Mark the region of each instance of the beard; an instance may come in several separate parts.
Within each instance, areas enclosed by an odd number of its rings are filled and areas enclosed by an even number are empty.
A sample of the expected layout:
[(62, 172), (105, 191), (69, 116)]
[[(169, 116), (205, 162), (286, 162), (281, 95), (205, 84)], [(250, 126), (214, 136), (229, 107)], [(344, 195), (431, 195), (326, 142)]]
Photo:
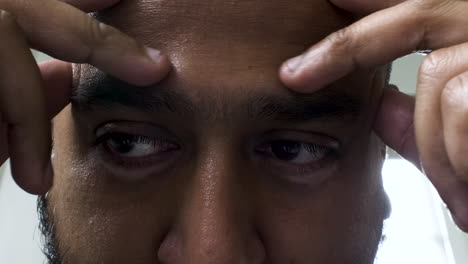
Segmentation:
[[(50, 214), (48, 210), (48, 202), (46, 196), (39, 196), (37, 202), (37, 208), (39, 220), (39, 230), (42, 236), (41, 243), (42, 241), (42, 251), (45, 255), (47, 264), (61, 264), (64, 256), (67, 251), (59, 251), (60, 247), (58, 242), (56, 238), (56, 231), (53, 216), (53, 214)], [(372, 264), (375, 260), (375, 247), (368, 249), (371, 251), (367, 252), (369, 257), (365, 259), (370, 259)], [(383, 242), (384, 242), (386, 237), (381, 227), (380, 232), (380, 241), (377, 246), (382, 246)], [(352, 261), (349, 263), (363, 263), (361, 262), (356, 262)], [(63, 256), (59, 253), (62, 252)]]
[(59, 252), (59, 246), (56, 239), (56, 232), (54, 222), (51, 215), (48, 211), (47, 199), (46, 196), (39, 196), (37, 202), (37, 208), (39, 219), (39, 230), (42, 235), (42, 251), (46, 257), (46, 263), (51, 264), (62, 264), (62, 259)]

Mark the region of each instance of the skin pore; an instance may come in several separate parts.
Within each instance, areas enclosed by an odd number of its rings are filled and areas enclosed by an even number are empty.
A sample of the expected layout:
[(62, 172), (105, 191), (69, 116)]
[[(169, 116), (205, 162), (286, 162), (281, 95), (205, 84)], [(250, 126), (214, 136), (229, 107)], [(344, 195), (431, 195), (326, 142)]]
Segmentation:
[(75, 87), (72, 103), (54, 120), (53, 139), (54, 186), (46, 197), (40, 200), (44, 224), (57, 255), (56, 263), (351, 263), (361, 264), (372, 263), (381, 237), (382, 223), (389, 211), (380, 175), (383, 158), (381, 141), (372, 133), (371, 127), (387, 73), (384, 69), (361, 69), (318, 92), (308, 95), (296, 94), (286, 89), (278, 79), (278, 67), (283, 61), (352, 21), (347, 15), (334, 8), (325, 0), (298, 0), (293, 3), (284, 1), (139, 0), (123, 2), (96, 15), (100, 19), (143, 41), (147, 45), (157, 47), (170, 57), (175, 69), (165, 81), (149, 87), (134, 87), (117, 80), (87, 65), (75, 66)]

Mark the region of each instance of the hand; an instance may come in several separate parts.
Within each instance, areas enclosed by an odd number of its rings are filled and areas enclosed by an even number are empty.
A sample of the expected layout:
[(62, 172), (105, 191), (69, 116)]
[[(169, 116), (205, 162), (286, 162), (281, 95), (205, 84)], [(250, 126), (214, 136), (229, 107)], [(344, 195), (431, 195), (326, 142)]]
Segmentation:
[(452, 0), (332, 0), (333, 3), (358, 15), (373, 13), (354, 24), (331, 35), (311, 48), (302, 55), (285, 63), (280, 70), (280, 75), (284, 83), (292, 89), (301, 92), (312, 92), (340, 78), (358, 68), (366, 68), (386, 64), (397, 58), (417, 50), (433, 50), (424, 60), (419, 72), (416, 99), (416, 103), (412, 98), (392, 89), (386, 91), (374, 128), (386, 144), (398, 151), (401, 155), (414, 163), (428, 176), (451, 211), (455, 221), (462, 230), (468, 233), (468, 33), (468, 1)]
[[(170, 69), (170, 64), (166, 56), (162, 55), (156, 50), (144, 47), (134, 40), (113, 28), (98, 22), (79, 9), (93, 11), (108, 7), (120, 1), (118, 0), (68, 0), (69, 4), (54, 0), (0, 0), (0, 165), (10, 158), (13, 177), (20, 187), (33, 194), (43, 194), (51, 187), (53, 172), (50, 161), (51, 136), (50, 127), (50, 119), (68, 104), (72, 85), (72, 68), (70, 63), (64, 61), (91, 64), (127, 82), (142, 86), (154, 83), (165, 77)], [(63, 61), (56, 60), (37, 65), (29, 49), (37, 49)]]

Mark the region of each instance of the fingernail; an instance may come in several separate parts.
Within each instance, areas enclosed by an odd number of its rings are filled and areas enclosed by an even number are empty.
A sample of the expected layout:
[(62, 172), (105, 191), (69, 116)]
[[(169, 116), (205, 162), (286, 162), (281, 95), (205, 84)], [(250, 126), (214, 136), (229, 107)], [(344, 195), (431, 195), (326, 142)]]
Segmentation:
[(295, 72), (299, 67), (303, 59), (303, 55), (301, 55), (290, 59), (286, 62), (286, 66), (289, 71), (291, 72)]
[(158, 63), (161, 61), (162, 54), (159, 50), (147, 47), (145, 49), (146, 53), (153, 62)]
[(13, 18), (12, 17), (11, 13), (7, 12), (9, 11), (4, 10), (0, 10), (0, 20), (9, 19)]

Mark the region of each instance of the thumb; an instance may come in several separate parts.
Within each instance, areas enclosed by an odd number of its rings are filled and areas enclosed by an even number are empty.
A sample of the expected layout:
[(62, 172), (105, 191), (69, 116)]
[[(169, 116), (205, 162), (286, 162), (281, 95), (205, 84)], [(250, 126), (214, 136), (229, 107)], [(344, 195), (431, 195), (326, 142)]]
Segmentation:
[(39, 64), (39, 66), (45, 86), (46, 90), (46, 95), (48, 112), (51, 119), (63, 109), (70, 102), (70, 98), (72, 91), (73, 78), (72, 69), (72, 64), (58, 60), (50, 60)]
[(418, 152), (415, 140), (414, 124), (413, 123), (414, 117), (415, 101), (414, 97), (399, 92), (396, 86), (390, 86), (389, 88), (385, 89), (379, 109), (374, 124), (374, 129), (377, 134), (383, 141), (387, 145), (398, 153), (404, 158), (420, 168), (420, 164)]

